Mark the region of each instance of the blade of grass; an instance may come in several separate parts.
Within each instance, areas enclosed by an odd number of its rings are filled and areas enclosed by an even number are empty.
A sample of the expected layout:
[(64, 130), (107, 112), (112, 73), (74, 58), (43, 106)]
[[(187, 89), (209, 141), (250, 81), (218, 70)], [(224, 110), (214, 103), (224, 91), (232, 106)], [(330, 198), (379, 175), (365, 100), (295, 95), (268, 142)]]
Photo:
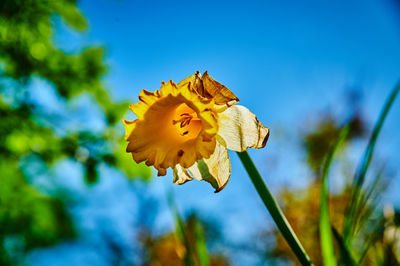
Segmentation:
[(383, 180), (383, 167), (378, 174), (374, 178), (373, 182), (366, 187), (363, 192), (360, 198), (360, 203), (358, 219), (356, 220), (357, 227), (354, 228), (355, 235), (356, 234), (361, 231), (362, 227), (364, 226), (366, 222), (370, 221), (371, 216), (375, 211), (380, 203), (380, 199), (381, 193), (385, 190), (386, 186)]
[(319, 223), (320, 235), (320, 241), (324, 265), (331, 266), (337, 265), (337, 263), (334, 252), (334, 247), (333, 242), (330, 222), (329, 205), (329, 195), (328, 178), (330, 167), (332, 163), (334, 157), (337, 151), (343, 143), (349, 132), (349, 127), (348, 125), (342, 128), (337, 139), (332, 147), (327, 154), (323, 168), (322, 176), (321, 180), (320, 201), (320, 219)]
[(279, 206), (271, 193), (265, 184), (262, 178), (253, 162), (250, 157), (246, 151), (244, 152), (237, 152), (238, 155), (252, 182), (265, 205), (268, 210), (281, 233), (302, 265), (313, 265), (301, 244), (287, 220)]
[(208, 266), (210, 265), (209, 256), (206, 244), (203, 226), (201, 224), (197, 219), (195, 222), (195, 236), (196, 254), (199, 261), (199, 265), (202, 266)]
[(358, 228), (356, 228), (356, 233), (361, 230), (362, 227), (367, 227), (368, 231), (366, 233), (365, 228), (363, 234), (365, 239), (363, 241), (364, 245), (359, 253), (358, 261), (358, 265), (362, 264), (368, 252), (372, 248), (376, 248), (375, 244), (381, 239), (381, 235), (385, 222), (384, 218), (380, 214), (379, 218), (373, 218), (373, 215), (378, 207), (380, 203), (379, 199), (382, 193), (385, 189), (386, 185), (383, 180), (383, 172), (384, 168), (382, 167), (381, 169), (375, 177), (374, 180), (365, 190), (364, 196), (361, 199), (363, 204), (364, 204), (362, 208), (360, 208), (360, 217), (358, 223)]
[(353, 186), (352, 184), (353, 189), (351, 198), (347, 207), (346, 215), (346, 219), (344, 225), (343, 238), (347, 245), (350, 244), (354, 235), (355, 228), (357, 228), (356, 222), (360, 203), (360, 197), (361, 191), (365, 178), (367, 172), (371, 161), (378, 136), (383, 125), (384, 121), (387, 116), (400, 89), (400, 81), (392, 91), (385, 103), (378, 119), (375, 125), (366, 149), (364, 153), (363, 158), (354, 179)]
[[(381, 222), (377, 224), (372, 232), (375, 232), (370, 235), (369, 234), (369, 239), (365, 240), (366, 244), (364, 245), (364, 249), (362, 250), (358, 259), (358, 265), (361, 265), (367, 254), (370, 248), (372, 248), (377, 241), (381, 238), (381, 235), (379, 233), (381, 231), (380, 229), (384, 226), (384, 222), (382, 219)], [(376, 233), (377, 231), (378, 233)]]
[(336, 229), (337, 228), (331, 227), (333, 234), (333, 235), (335, 238), (339, 248), (341, 256), (341, 265), (352, 266), (356, 266), (358, 265), (352, 254), (346, 245), (342, 237)]
[(185, 246), (186, 252), (185, 251), (184, 264), (186, 266), (190, 266), (194, 265), (192, 259), (191, 252), (191, 248), (189, 242), (189, 240), (186, 233), (185, 226), (184, 222), (179, 213), (173, 199), (172, 193), (171, 192), (168, 196), (168, 203), (175, 221), (176, 231), (176, 235), (178, 236), (179, 240), (183, 242)]
[[(372, 200), (369, 200), (376, 194), (382, 192), (386, 187), (386, 183), (383, 187), (383, 181), (384, 167), (380, 167), (382, 168), (378, 171), (373, 180), (374, 180), (373, 183), (372, 183), (367, 187), (365, 195), (361, 199), (364, 204), (364, 202), (366, 203)], [(379, 190), (377, 189), (380, 188)]]

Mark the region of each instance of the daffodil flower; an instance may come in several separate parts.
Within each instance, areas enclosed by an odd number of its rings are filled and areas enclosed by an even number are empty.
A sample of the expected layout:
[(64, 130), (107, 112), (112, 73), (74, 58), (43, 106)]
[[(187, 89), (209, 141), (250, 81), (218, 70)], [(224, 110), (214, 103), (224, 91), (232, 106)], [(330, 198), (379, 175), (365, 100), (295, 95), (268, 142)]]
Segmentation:
[(138, 163), (145, 161), (146, 165), (156, 167), (159, 176), (164, 176), (169, 167), (173, 168), (174, 184), (181, 184), (194, 179), (207, 181), (219, 192), (226, 186), (231, 174), (231, 168), (227, 149), (239, 152), (245, 151), (249, 148), (263, 148), (266, 144), (269, 134), (269, 129), (265, 127), (257, 120), (256, 116), (243, 106), (235, 105), (239, 100), (230, 90), (210, 77), (206, 71), (201, 77), (199, 71), (176, 84), (171, 81), (167, 83), (163, 82), (160, 89), (153, 92), (142, 90), (139, 95), (139, 103), (130, 105), (130, 108), (137, 117), (134, 121), (124, 120), (126, 134), (125, 139), (129, 142), (126, 151), (132, 154), (133, 159)]

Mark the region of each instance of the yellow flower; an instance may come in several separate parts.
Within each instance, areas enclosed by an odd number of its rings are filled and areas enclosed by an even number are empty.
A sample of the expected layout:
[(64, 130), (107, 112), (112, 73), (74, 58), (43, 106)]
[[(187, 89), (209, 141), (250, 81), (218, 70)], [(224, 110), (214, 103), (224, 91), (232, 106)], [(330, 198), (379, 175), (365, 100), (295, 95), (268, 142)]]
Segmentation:
[(173, 171), (175, 184), (182, 184), (195, 178), (209, 182), (218, 192), (223, 189), (229, 180), (231, 169), (227, 149), (240, 152), (252, 148), (261, 148), (265, 146), (269, 135), (269, 129), (265, 127), (257, 120), (256, 116), (243, 106), (235, 105), (239, 100), (230, 90), (210, 77), (206, 71), (202, 76), (197, 72), (176, 85), (171, 80), (167, 83), (163, 82), (160, 90), (153, 92), (142, 90), (139, 95), (140, 102), (129, 106), (138, 119), (132, 121), (124, 120), (126, 134), (125, 139), (129, 142), (126, 151), (132, 153), (133, 159), (138, 163), (145, 161), (148, 166), (153, 165), (158, 171), (159, 176), (165, 176), (167, 168), (171, 167)]

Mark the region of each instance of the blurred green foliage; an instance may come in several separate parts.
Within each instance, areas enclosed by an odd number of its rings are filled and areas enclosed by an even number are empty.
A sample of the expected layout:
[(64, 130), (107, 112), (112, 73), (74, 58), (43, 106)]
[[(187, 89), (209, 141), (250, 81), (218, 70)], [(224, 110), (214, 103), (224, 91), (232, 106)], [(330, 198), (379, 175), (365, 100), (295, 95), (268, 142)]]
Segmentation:
[[(61, 240), (75, 235), (72, 222), (64, 205), (64, 200), (61, 196), (51, 195), (43, 195), (39, 190), (28, 183), (26, 174), (21, 168), (21, 160), (28, 168), (32, 158), (39, 159), (49, 170), (57, 161), (67, 158), (79, 162), (83, 165), (85, 179), (90, 185), (99, 179), (98, 166), (103, 164), (120, 169), (128, 178), (140, 177), (147, 180), (152, 176), (150, 169), (142, 165), (136, 165), (124, 149), (121, 126), (120, 122), (127, 109), (128, 102), (115, 103), (103, 85), (101, 78), (107, 69), (103, 62), (104, 49), (96, 47), (89, 47), (76, 54), (68, 54), (57, 48), (53, 41), (54, 17), (59, 16), (71, 27), (79, 32), (86, 29), (86, 20), (79, 11), (74, 0), (1, 0), (0, 6), (0, 170), (2, 174), (0, 178), (0, 265), (18, 263), (25, 253), (35, 248), (54, 244)], [(106, 128), (101, 132), (63, 130), (57, 122), (58, 118), (49, 118), (45, 109), (29, 97), (33, 78), (40, 78), (52, 86), (58, 98), (66, 102), (84, 93), (91, 96), (104, 113)]]

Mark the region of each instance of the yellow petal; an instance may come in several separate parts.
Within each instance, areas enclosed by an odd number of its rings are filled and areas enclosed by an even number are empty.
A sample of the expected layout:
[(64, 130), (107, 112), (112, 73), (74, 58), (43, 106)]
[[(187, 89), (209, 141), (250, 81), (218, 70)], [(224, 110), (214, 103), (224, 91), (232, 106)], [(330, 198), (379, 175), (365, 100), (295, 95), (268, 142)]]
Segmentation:
[(125, 139), (128, 140), (129, 138), (129, 137), (134, 129), (136, 125), (136, 121), (138, 120), (130, 121), (125, 119), (124, 118), (123, 123), (125, 127)]
[(160, 89), (161, 93), (161, 95), (165, 96), (170, 94), (176, 96), (179, 91), (175, 83), (171, 80), (167, 83), (166, 84), (163, 80), (162, 83), (162, 85)]
[(157, 101), (158, 99), (158, 98), (155, 93), (146, 90), (142, 90), (139, 94), (139, 96), (138, 97), (140, 101), (148, 105), (150, 105)]
[(129, 107), (131, 110), (138, 118), (139, 119), (143, 118), (146, 111), (147, 111), (148, 107), (145, 103), (141, 102), (138, 103), (129, 105)]
[(216, 189), (215, 193), (221, 191), (226, 185), (230, 177), (231, 173), (231, 167), (227, 149), (220, 144), (217, 143), (214, 153), (207, 159), (202, 159), (198, 161), (192, 166), (188, 168), (189, 173), (195, 178), (199, 180), (203, 180), (208, 182)]
[(257, 149), (265, 147), (267, 141), (269, 136), (269, 129), (261, 124), (253, 113), (243, 106), (235, 105), (228, 108), (223, 112), (219, 114), (219, 130), (218, 134), (224, 141), (227, 148), (239, 152), (247, 150), (247, 148), (255, 148)]
[(239, 100), (228, 88), (213, 79), (208, 75), (207, 71), (205, 71), (202, 77), (203, 84), (205, 92), (209, 94), (214, 100), (216, 104), (221, 105), (225, 104), (229, 106), (230, 106), (240, 101)]
[(131, 152), (134, 160), (140, 162), (145, 161), (148, 166), (153, 165), (158, 171), (160, 175), (164, 175), (167, 168), (174, 168), (177, 163), (186, 168), (192, 166), (196, 161), (202, 158), (209, 158), (215, 149), (216, 141), (215, 137), (218, 131), (218, 113), (213, 109), (214, 105), (212, 101), (202, 98), (197, 93), (191, 92), (188, 84), (184, 87), (178, 89), (172, 81), (167, 83), (163, 82), (160, 93), (157, 91), (153, 93), (146, 91), (142, 91), (139, 96), (140, 102), (131, 106), (134, 111), (140, 110), (137, 121), (125, 121), (126, 137), (129, 142), (127, 148), (127, 152)]

